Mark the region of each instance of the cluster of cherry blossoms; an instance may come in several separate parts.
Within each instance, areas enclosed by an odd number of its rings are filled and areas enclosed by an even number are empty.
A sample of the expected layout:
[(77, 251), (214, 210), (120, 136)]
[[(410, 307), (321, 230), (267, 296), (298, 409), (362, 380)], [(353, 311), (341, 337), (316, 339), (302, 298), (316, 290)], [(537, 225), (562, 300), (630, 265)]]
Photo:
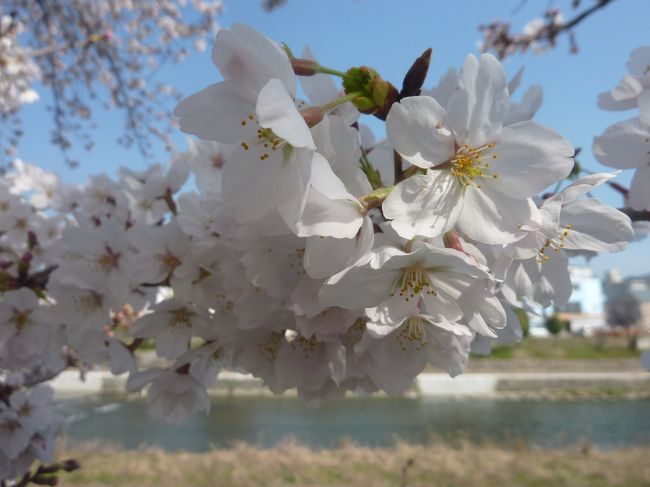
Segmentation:
[(16, 42), (16, 38), (23, 29), (23, 25), (18, 21), (0, 11), (0, 115), (5, 115), (15, 111), (24, 104), (33, 102), (38, 99), (38, 95), (32, 88), (33, 81), (40, 77), (40, 70), (26, 50)]
[(597, 160), (604, 165), (621, 169), (636, 169), (625, 204), (635, 210), (650, 210), (650, 46), (644, 46), (634, 49), (626, 66), (629, 72), (613, 90), (599, 94), (598, 106), (604, 110), (619, 111), (638, 109), (638, 116), (608, 127), (601, 135), (594, 138), (593, 152)]
[[(607, 128), (601, 135), (594, 138), (593, 152), (597, 160), (604, 165), (621, 169), (636, 169), (629, 190), (625, 194), (626, 206), (640, 212), (650, 210), (650, 46), (642, 46), (633, 50), (626, 65), (629, 74), (623, 77), (617, 86), (610, 91), (601, 93), (598, 98), (598, 107), (610, 111), (623, 111), (638, 109), (638, 116), (615, 124)], [(642, 365), (650, 371), (650, 352), (646, 351), (642, 357)]]
[[(48, 214), (47, 210), (55, 207), (65, 213), (62, 188), (57, 185), (58, 179), (36, 167), (16, 161), (16, 172), (0, 180), (0, 288), (2, 295), (0, 302), (0, 480), (23, 477), (35, 460), (45, 463), (53, 461), (56, 436), (62, 427), (63, 419), (52, 411), (52, 390), (41, 383), (62, 371), (67, 365), (64, 336), (61, 328), (51, 314), (48, 279), (54, 260), (48, 250), (59, 237), (66, 218), (63, 214)], [(28, 202), (22, 194), (26, 192), (30, 193)]]
[(5, 402), (0, 402), (0, 460), (0, 479), (11, 479), (23, 476), (29, 469), (33, 462), (38, 460), (44, 463), (53, 462), (55, 457), (55, 441), (63, 423), (63, 418), (52, 411), (52, 389), (40, 384), (29, 391), (17, 390), (10, 394)]
[[(0, 440), (0, 479), (23, 476), (35, 458), (51, 462), (51, 444), (61, 422), (53, 413), (34, 414), (49, 407), (50, 393), (40, 384), (70, 365), (83, 371), (105, 365), (115, 374), (127, 374), (130, 392), (147, 388), (148, 405), (153, 416), (175, 421), (211, 407), (208, 391), (221, 369), (242, 371), (260, 378), (276, 395), (293, 388), (305, 401), (316, 402), (353, 392), (402, 394), (421, 371), (428, 365), (458, 376), (467, 365), (470, 351), (488, 353), (492, 342), (514, 343), (522, 337), (516, 309), (566, 304), (572, 289), (567, 267), (569, 256), (620, 251), (634, 235), (628, 216), (585, 195), (615, 175), (597, 174), (573, 181), (561, 191), (540, 198), (545, 189), (572, 173), (574, 148), (557, 133), (530, 120), (541, 103), (541, 89), (532, 86), (517, 103), (509, 99), (521, 82), (521, 72), (508, 82), (501, 64), (491, 55), (468, 56), (459, 72), (450, 69), (434, 89), (421, 90), (428, 65), (427, 53), (417, 60), (400, 91), (366, 66), (342, 72), (320, 66), (307, 49), (302, 59), (249, 27), (236, 25), (218, 33), (212, 57), (224, 79), (183, 100), (175, 110), (182, 131), (198, 136), (186, 153), (174, 154), (167, 168), (156, 164), (143, 171), (123, 168), (117, 180), (98, 174), (81, 186), (65, 184), (54, 175), (18, 160), (0, 185), (0, 435), (12, 435), (11, 448)], [(386, 121), (387, 140), (377, 141), (360, 119), (361, 112)], [(151, 343), (159, 359), (153, 368), (138, 362), (136, 350)], [(343, 78), (343, 92), (338, 89), (331, 76)], [(307, 99), (298, 97), (298, 81)]]
[[(404, 96), (370, 68), (353, 68), (344, 73), (320, 66), (308, 51), (302, 60), (248, 27), (237, 25), (218, 34), (212, 58), (225, 80), (183, 100), (175, 111), (182, 130), (227, 147), (218, 161), (224, 166), (219, 197), (219, 226), (212, 233), (232, 238), (227, 267), (234, 271), (222, 281), (232, 308), (236, 331), (219, 338), (230, 364), (261, 377), (275, 393), (294, 386), (305, 399), (319, 399), (353, 390), (402, 393), (428, 364), (456, 375), (464, 370), (472, 342), (518, 336), (513, 307), (564, 305), (572, 294), (567, 266), (570, 255), (622, 250), (633, 235), (628, 216), (593, 199), (581, 197), (614, 175), (600, 174), (580, 179), (545, 200), (534, 200), (537, 194), (571, 174), (573, 147), (558, 134), (529, 120), (542, 100), (538, 90), (530, 90), (519, 105), (509, 102), (521, 76), (508, 83), (500, 63), (492, 55), (468, 56), (459, 74), (450, 71), (428, 96)], [(374, 143), (358, 120), (359, 112), (370, 113), (386, 120), (387, 141)], [(343, 77), (344, 94), (339, 93), (329, 74)], [(309, 103), (297, 98), (297, 73)], [(245, 310), (237, 304), (245, 297)]]

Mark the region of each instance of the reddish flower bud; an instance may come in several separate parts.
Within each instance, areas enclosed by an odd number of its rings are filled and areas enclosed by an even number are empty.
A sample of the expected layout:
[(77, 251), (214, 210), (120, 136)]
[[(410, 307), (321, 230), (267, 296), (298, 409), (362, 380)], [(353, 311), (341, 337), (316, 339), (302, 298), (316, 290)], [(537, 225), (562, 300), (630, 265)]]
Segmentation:
[(61, 468), (65, 471), (67, 472), (71, 472), (80, 469), (81, 467), (80, 463), (75, 459), (68, 459), (61, 462), (60, 463)]
[(322, 121), (325, 115), (325, 111), (321, 107), (317, 106), (313, 106), (299, 111), (308, 127), (313, 127)]
[(451, 248), (459, 251), (464, 252), (458, 233), (453, 229), (446, 232), (443, 237), (443, 241), (446, 248)]
[(318, 62), (308, 59), (294, 58), (290, 60), (294, 73), (299, 76), (312, 76), (318, 73)]

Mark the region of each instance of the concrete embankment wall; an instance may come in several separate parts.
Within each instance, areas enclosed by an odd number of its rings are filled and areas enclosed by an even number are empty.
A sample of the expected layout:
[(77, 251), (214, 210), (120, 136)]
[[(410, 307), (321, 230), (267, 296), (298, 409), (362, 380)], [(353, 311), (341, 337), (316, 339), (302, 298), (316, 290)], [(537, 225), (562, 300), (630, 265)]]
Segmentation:
[[(484, 373), (473, 373), (451, 378), (445, 374), (433, 373), (424, 373), (419, 375), (411, 391), (412, 395), (423, 397), (497, 397), (510, 398), (514, 397), (557, 396), (596, 397), (629, 395), (634, 398), (643, 397), (650, 397), (650, 373), (641, 372), (568, 372)], [(83, 383), (79, 378), (79, 373), (67, 370), (50, 383), (60, 394), (82, 394), (120, 393), (125, 391), (126, 375), (116, 377), (105, 371), (92, 371), (87, 373)], [(269, 395), (270, 393), (260, 380), (248, 375), (232, 372), (222, 372), (210, 392), (216, 395)]]

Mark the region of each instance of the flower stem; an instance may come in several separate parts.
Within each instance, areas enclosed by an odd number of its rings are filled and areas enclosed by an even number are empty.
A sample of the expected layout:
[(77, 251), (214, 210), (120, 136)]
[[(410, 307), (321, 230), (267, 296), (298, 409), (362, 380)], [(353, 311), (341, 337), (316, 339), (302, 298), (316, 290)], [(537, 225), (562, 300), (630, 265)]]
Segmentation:
[(316, 69), (318, 73), (328, 74), (344, 78), (348, 75), (344, 72), (330, 68), (324, 66), (318, 65)]
[(324, 111), (330, 111), (339, 106), (343, 104), (352, 100), (361, 94), (354, 92), (334, 100), (321, 107)]

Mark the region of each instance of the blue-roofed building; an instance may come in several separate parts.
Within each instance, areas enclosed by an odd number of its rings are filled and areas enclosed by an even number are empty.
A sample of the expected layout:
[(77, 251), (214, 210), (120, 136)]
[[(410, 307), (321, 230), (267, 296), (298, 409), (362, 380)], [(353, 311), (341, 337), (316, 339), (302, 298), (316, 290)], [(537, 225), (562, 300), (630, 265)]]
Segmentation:
[(589, 334), (596, 330), (607, 327), (605, 297), (601, 280), (595, 275), (589, 266), (569, 266), (573, 290), (569, 302), (564, 306), (557, 309), (560, 318), (570, 322), (570, 332)]

